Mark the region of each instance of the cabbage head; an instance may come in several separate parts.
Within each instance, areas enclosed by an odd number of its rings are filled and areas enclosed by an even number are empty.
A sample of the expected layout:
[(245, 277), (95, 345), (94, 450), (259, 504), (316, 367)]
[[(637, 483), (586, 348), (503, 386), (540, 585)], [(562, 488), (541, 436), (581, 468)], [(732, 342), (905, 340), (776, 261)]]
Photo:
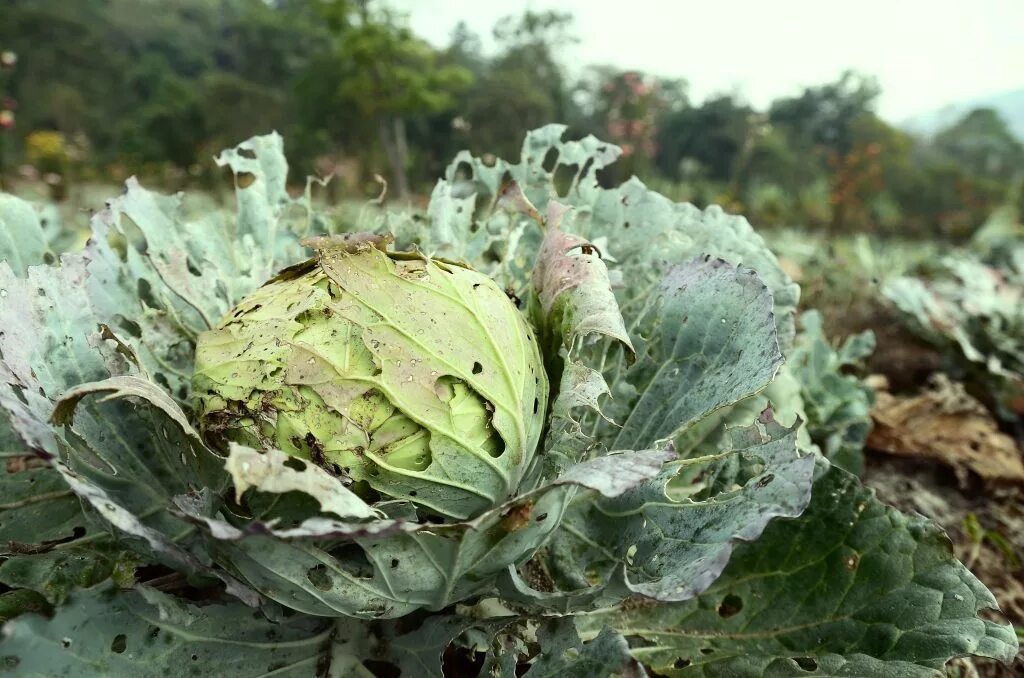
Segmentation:
[(317, 464), (366, 500), (405, 499), (442, 518), (465, 519), (497, 505), (513, 494), (532, 459), (541, 434), (549, 388), (534, 334), (517, 307), (493, 280), (467, 267), (413, 253), (386, 252), (384, 241), (354, 238), (322, 249), (316, 258), (286, 269), (240, 302), (214, 329), (199, 335), (193, 384), (201, 430), (209, 443), (224, 450), (231, 441), (259, 449), (274, 448)]

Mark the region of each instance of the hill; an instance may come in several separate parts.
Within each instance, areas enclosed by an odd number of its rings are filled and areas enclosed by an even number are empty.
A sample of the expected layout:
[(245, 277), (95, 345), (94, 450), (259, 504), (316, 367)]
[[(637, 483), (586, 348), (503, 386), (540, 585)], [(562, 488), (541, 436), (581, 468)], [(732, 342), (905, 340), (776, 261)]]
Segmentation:
[(929, 136), (954, 123), (967, 112), (976, 108), (985, 107), (995, 108), (1005, 120), (1014, 134), (1024, 142), (1024, 88), (1018, 89), (978, 98), (952, 103), (937, 110), (917, 115), (901, 123), (901, 127), (914, 133)]

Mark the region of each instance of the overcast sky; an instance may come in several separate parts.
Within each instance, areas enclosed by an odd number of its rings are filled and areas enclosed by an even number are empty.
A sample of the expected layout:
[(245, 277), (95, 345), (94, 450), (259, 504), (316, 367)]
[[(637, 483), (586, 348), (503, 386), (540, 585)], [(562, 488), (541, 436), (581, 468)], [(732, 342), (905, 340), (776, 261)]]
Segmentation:
[(573, 13), (580, 42), (565, 54), (572, 67), (601, 63), (689, 80), (691, 96), (699, 101), (711, 93), (740, 91), (753, 105), (762, 106), (777, 97), (798, 93), (803, 86), (834, 80), (847, 67), (877, 77), (884, 90), (878, 106), (882, 116), (896, 122), (956, 101), (1024, 87), (1024, 0), (700, 0), (498, 0), (389, 0), (390, 5), (408, 14), (413, 30), (433, 43), (445, 46), (456, 23), (462, 19), (490, 45), (491, 27), (504, 16), (529, 10), (559, 9)]

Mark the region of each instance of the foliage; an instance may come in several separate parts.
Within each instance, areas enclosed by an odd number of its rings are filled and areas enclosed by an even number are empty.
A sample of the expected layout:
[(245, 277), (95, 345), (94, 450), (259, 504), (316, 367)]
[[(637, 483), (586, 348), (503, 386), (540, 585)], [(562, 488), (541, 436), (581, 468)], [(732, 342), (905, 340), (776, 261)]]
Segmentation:
[(994, 396), (1000, 416), (1012, 421), (1024, 412), (1024, 245), (1013, 209), (999, 211), (978, 235), (975, 245), (977, 252), (962, 250), (941, 259), (941, 269), (929, 279), (907, 276), (893, 280), (883, 290), (910, 329), (947, 353), (952, 373), (981, 382), (986, 393)]
[(327, 198), (362, 197), (381, 191), (374, 175), (386, 177), (392, 199), (427, 193), (452, 156), (461, 149), (508, 158), (518, 152), (519, 133), (552, 120), (567, 121), (571, 139), (595, 133), (628, 151), (601, 179), (607, 187), (641, 174), (665, 194), (703, 206), (719, 204), (760, 224), (819, 229), (837, 235), (854, 230), (905, 236), (966, 238), (995, 206), (1014, 199), (1012, 189), (1024, 170), (1021, 143), (991, 109), (969, 111), (930, 139), (913, 137), (877, 115), (878, 84), (868, 76), (849, 72), (756, 109), (736, 94), (717, 94), (699, 102), (687, 97), (684, 71), (667, 78), (606, 64), (572, 68), (570, 48), (576, 43), (574, 18), (563, 10), (529, 11), (496, 22), (493, 52), (465, 24), (456, 27), (447, 46), (430, 45), (384, 0), (182, 0), (155, 8), (140, 0), (82, 1), (69, 8), (57, 0), (8, 0), (0, 33), (0, 46), (21, 58), (16, 68), (0, 69), (0, 127), (13, 126), (16, 102), (18, 126), (4, 133), (0, 171), (5, 181), (36, 160), (27, 143), (30, 134), (59, 132), (80, 157), (60, 170), (65, 184), (139, 173), (170, 188), (220, 186), (206, 159), (220, 148), (265, 129), (277, 129), (291, 140), (291, 158), (299, 180), (304, 174), (335, 175)]
[(838, 348), (832, 348), (823, 331), (821, 315), (816, 311), (807, 311), (800, 316), (802, 331), (790, 357), (792, 370), (800, 384), (811, 439), (819, 445), (824, 455), (833, 465), (859, 476), (863, 469), (863, 448), (871, 427), (870, 409), (874, 399), (873, 391), (855, 376), (843, 372), (859, 366), (874, 351), (875, 341), (873, 333), (869, 331), (850, 337)]
[[(256, 137), (217, 157), (235, 175), (238, 214), (189, 210), (133, 181), (94, 220), (87, 249), (53, 261), (34, 210), (9, 195), (0, 202), (0, 217), (19, 238), (0, 241), (0, 406), (8, 459), (1, 524), (10, 534), (1, 573), (7, 622), (0, 650), (8, 666), (30, 674), (223, 672), (442, 675), (442, 662), (463, 661), (460, 675), (641, 675), (645, 672), (778, 674), (798, 666), (810, 675), (932, 675), (952, 656), (971, 654), (1010, 660), (1018, 647), (1011, 628), (979, 617), (995, 600), (951, 554), (938, 528), (879, 504), (854, 478), (811, 451), (795, 417), (805, 409), (842, 439), (821, 438), (828, 453), (846, 460), (858, 437), (854, 421), (864, 393), (821, 372), (862, 355), (863, 338), (836, 354), (823, 346), (812, 321), (793, 348), (797, 288), (744, 219), (669, 201), (635, 179), (608, 189), (594, 178), (622, 152), (595, 138), (563, 142), (563, 126), (548, 126), (528, 134), (518, 164), (459, 154), (435, 189), (426, 221), (377, 207), (357, 226), (331, 223), (303, 197), (289, 197), (280, 136)], [(209, 409), (209, 379), (225, 361), (207, 352), (193, 381), (193, 353), (212, 350), (210, 329), (263, 305), (289, 304), (274, 288), (314, 273), (347, 291), (349, 303), (325, 301), (340, 328), (356, 324), (389, 385), (397, 359), (379, 337), (407, 337), (416, 309), (393, 316), (386, 282), (404, 263), (438, 270), (394, 284), (425, 286), (422, 308), (441, 317), (459, 293), (448, 278), (492, 279), (524, 304), (552, 390), (549, 408), (528, 397), (519, 405), (546, 418), (533, 461), (509, 479), (508, 496), (435, 513), (412, 491), (362, 495), (310, 442), (306, 461), (273, 449), (283, 438), (210, 448), (193, 426)], [(456, 377), (483, 393), (491, 361), (446, 343), (474, 340), (471, 318), (449, 312), (448, 326), (427, 331)], [(443, 398), (390, 384), (390, 402), (426, 424)], [(467, 471), (444, 460), (445, 441), (433, 435), (426, 468), (405, 477)], [(353, 228), (393, 232), (404, 255), (372, 248)], [(517, 445), (497, 396), (490, 422), (510, 453)], [(320, 252), (305, 265), (300, 236), (327, 231), (341, 235), (304, 241)], [(311, 385), (334, 384), (324, 370), (303, 368)], [(361, 276), (352, 266), (368, 255), (381, 270)], [(499, 293), (499, 300), (512, 328), (523, 321)], [(413, 383), (441, 382), (444, 375), (415, 371)], [(339, 239), (360, 244), (350, 256), (331, 249)], [(452, 488), (419, 488), (451, 502)], [(571, 165), (580, 168), (565, 184), (555, 181)], [(779, 373), (787, 354), (799, 367)], [(296, 350), (317, 343), (294, 336)]]

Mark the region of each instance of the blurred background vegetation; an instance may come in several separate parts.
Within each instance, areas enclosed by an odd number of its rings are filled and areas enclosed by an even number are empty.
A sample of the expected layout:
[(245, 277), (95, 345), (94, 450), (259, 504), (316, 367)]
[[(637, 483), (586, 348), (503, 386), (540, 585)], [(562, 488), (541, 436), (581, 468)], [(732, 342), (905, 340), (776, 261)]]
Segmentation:
[(573, 138), (593, 134), (622, 146), (625, 156), (602, 182), (619, 182), (634, 173), (668, 196), (747, 215), (755, 225), (798, 227), (829, 236), (854, 232), (915, 238), (967, 239), (1000, 204), (1020, 204), (1024, 148), (1000, 114), (988, 107), (972, 110), (931, 136), (915, 136), (886, 122), (875, 113), (880, 90), (873, 78), (851, 72), (758, 109), (729, 93), (692, 102), (685, 82), (599, 65), (568, 69), (563, 52), (574, 40), (573, 17), (559, 12), (528, 12), (501, 20), (494, 29), (494, 49), (484, 51), (480, 36), (459, 24), (446, 47), (433, 46), (410, 31), (406, 18), (383, 1), (355, 0), (75, 0), (5, 0), (0, 30), (0, 186), (23, 193), (40, 186), (52, 201), (136, 174), (169, 189), (220, 186), (220, 175), (210, 156), (248, 136), (274, 129), (284, 134), (296, 184), (309, 174), (334, 176), (325, 198), (335, 202), (377, 194), (376, 173), (389, 179), (389, 197), (422, 202), (452, 156), (461, 149), (516, 158), (524, 131), (549, 122), (566, 122)]

